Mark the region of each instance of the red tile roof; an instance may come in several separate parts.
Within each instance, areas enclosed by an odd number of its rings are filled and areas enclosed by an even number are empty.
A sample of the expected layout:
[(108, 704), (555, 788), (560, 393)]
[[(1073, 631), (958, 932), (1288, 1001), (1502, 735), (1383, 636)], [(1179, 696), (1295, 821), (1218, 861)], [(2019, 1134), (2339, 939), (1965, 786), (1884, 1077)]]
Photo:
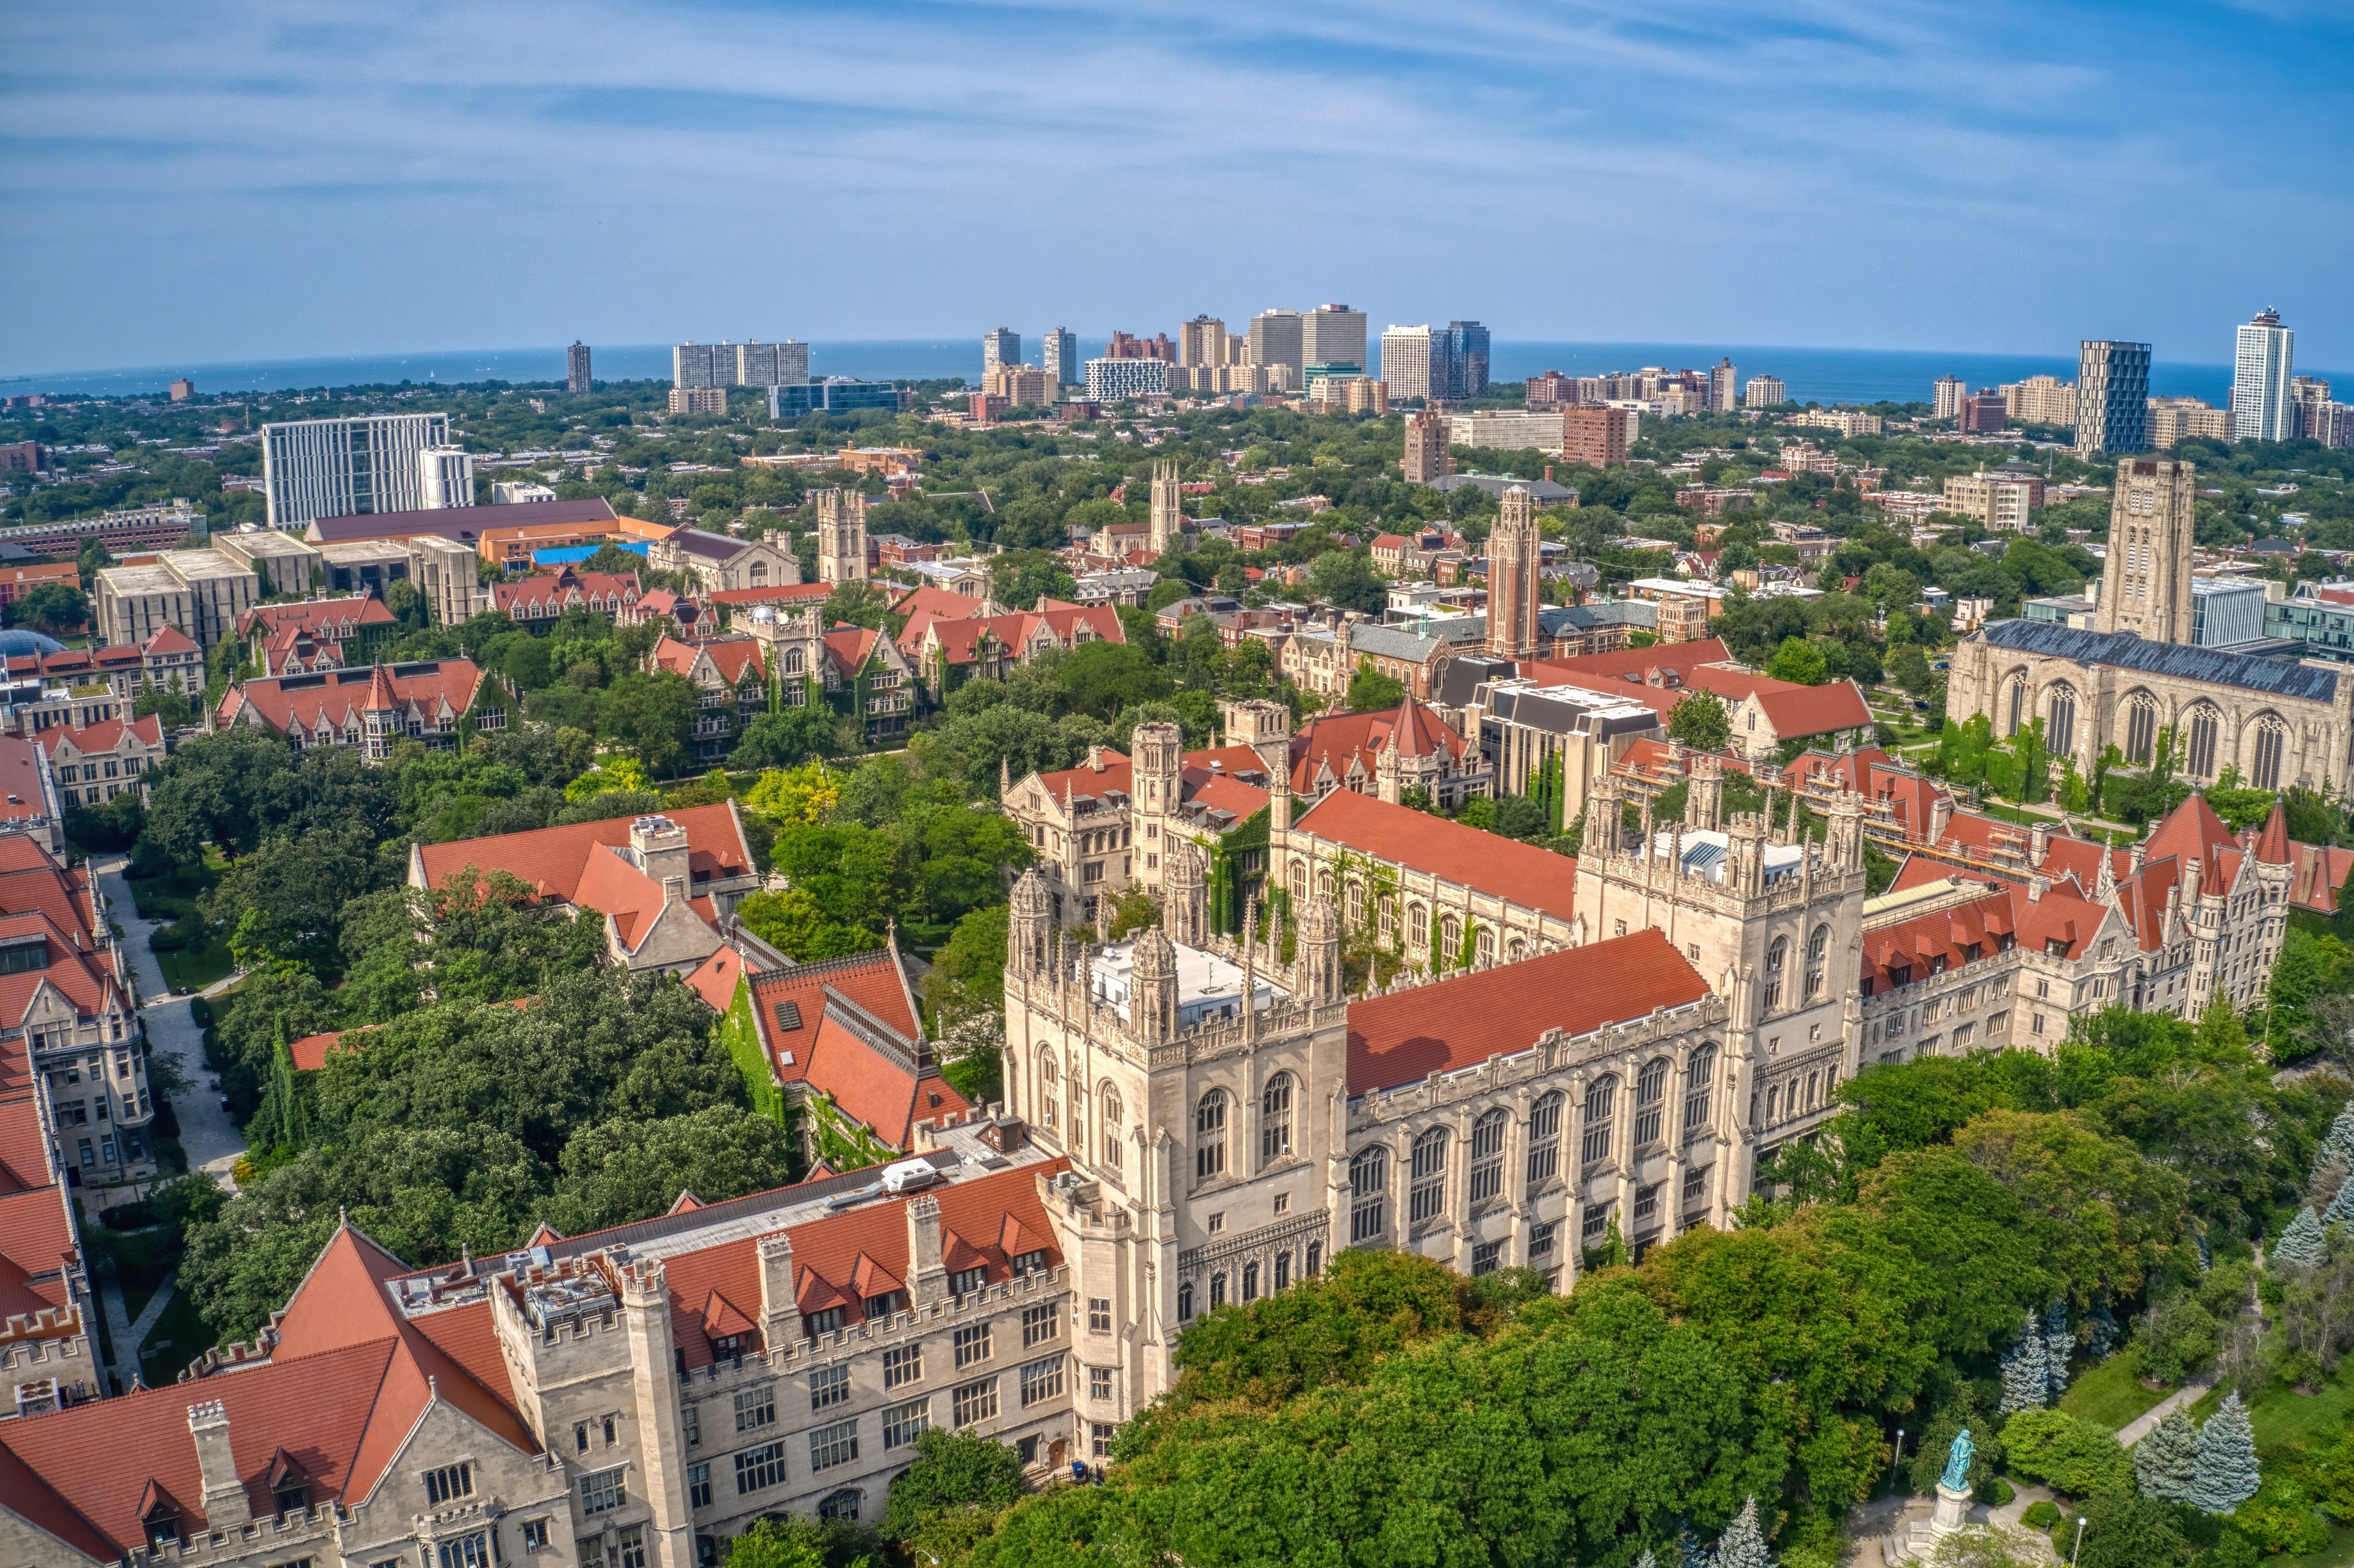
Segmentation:
[(36, 759), (40, 750), (34, 742), (22, 736), (0, 735), (0, 821), (20, 821), (47, 816), (50, 809), (41, 784), (41, 768)]
[(1351, 777), (1371, 780), (1381, 751), (1395, 743), (1403, 758), (1444, 754), (1459, 758), (1470, 743), (1409, 695), (1399, 706), (1388, 709), (1334, 713), (1313, 717), (1290, 737), (1290, 783), (1294, 793), (1310, 797), (1328, 788), (1348, 788)]
[(493, 585), (493, 608), (517, 619), (546, 619), (560, 616), (566, 609), (576, 606), (593, 610), (618, 611), (640, 597), (640, 581), (637, 572), (578, 572), (568, 567), (559, 572), (498, 582)]
[(331, 730), (338, 736), (356, 739), (365, 735), (364, 713), (398, 710), (427, 726), (457, 719), (470, 710), (483, 677), (471, 659), (456, 658), (362, 669), (334, 670), (301, 675), (249, 680), (230, 688), (218, 705), (217, 719), (224, 726), (249, 714), (281, 735), (297, 724), (313, 736)]
[(86, 755), (95, 752), (114, 752), (122, 749), (126, 729), (137, 747), (161, 747), (164, 743), (159, 716), (152, 715), (128, 721), (119, 718), (104, 720), (84, 726), (53, 726), (37, 733), (36, 739), (55, 761), (61, 742), (69, 740), (77, 752)]
[(391, 627), (396, 621), (387, 607), (373, 594), (362, 593), (345, 597), (252, 606), (240, 615), (235, 628), (239, 640), (249, 640), (258, 625), (273, 637), (290, 630), (300, 630), (334, 641), (345, 641), (371, 626)]
[(1333, 791), (1294, 820), (1293, 828), (1376, 859), (1388, 861), (1566, 920), (1572, 916), (1576, 884), (1577, 861), (1539, 847), (1439, 817), (1343, 789)]
[(892, 606), (893, 613), (911, 617), (927, 614), (935, 620), (960, 620), (981, 619), (991, 608), (989, 600), (960, 594), (931, 585), (925, 585), (908, 591)]
[[(589, 868), (591, 848), (626, 846), (630, 841), (631, 819), (619, 818), (418, 847), (416, 853), (428, 885), (439, 888), (471, 864), (482, 872), (507, 871), (533, 887), (542, 895), (578, 906), (578, 888)], [(750, 874), (753, 860), (730, 802), (682, 808), (663, 813), (687, 834), (693, 884)]]
[(1352, 1097), (1417, 1082), (1437, 1071), (1452, 1071), (1529, 1049), (1550, 1028), (1574, 1037), (1612, 1022), (1645, 1018), (1656, 1008), (1683, 1006), (1709, 995), (1708, 985), (1658, 929), (1649, 927), (1626, 936), (1458, 976), (1391, 994), (1351, 1001), (1348, 1007), (1348, 1079)]

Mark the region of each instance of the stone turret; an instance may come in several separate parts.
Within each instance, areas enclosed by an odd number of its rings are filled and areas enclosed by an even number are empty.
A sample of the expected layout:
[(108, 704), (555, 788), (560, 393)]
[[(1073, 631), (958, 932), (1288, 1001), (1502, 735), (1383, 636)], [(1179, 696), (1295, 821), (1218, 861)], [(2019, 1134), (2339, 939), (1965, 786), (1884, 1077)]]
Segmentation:
[(1025, 872), (1015, 883), (1010, 899), (1008, 968), (1017, 973), (1036, 973), (1046, 969), (1049, 961), (1049, 934), (1054, 925), (1050, 897), (1041, 873), (1034, 867)]
[(1341, 959), (1341, 922), (1338, 911), (1330, 898), (1320, 895), (1310, 899), (1299, 917), (1296, 938), (1300, 991), (1310, 1001), (1322, 1002), (1340, 1001), (1344, 993)]
[(1712, 831), (1721, 826), (1723, 793), (1723, 765), (1721, 759), (1712, 755), (1702, 754), (1692, 758), (1689, 778), (1684, 820), (1685, 826), (1697, 830)]
[(1197, 845), (1175, 839), (1168, 844), (1163, 923), (1172, 942), (1197, 948), (1206, 947), (1209, 938), (1207, 890), (1203, 863), (1204, 853)]
[(1178, 991), (1175, 949), (1168, 935), (1156, 927), (1146, 929), (1136, 940), (1132, 956), (1129, 1022), (1132, 1032), (1148, 1045), (1162, 1044), (1177, 1033)]
[(1728, 835), (1731, 866), (1727, 880), (1730, 889), (1743, 896), (1755, 896), (1763, 891), (1768, 824), (1763, 813), (1738, 813), (1731, 818), (1724, 830)]
[(1828, 846), (1829, 861), (1833, 867), (1841, 871), (1861, 870), (1864, 865), (1864, 822), (1866, 809), (1863, 796), (1851, 791), (1840, 791), (1829, 808)]

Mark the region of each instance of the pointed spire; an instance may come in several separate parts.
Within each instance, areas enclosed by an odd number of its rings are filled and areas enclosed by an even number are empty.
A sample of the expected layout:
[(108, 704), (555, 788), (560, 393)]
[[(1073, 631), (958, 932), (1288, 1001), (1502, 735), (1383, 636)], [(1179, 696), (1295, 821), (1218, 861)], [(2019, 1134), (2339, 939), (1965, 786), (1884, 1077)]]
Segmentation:
[(2293, 859), (2283, 802), (2277, 798), (2254, 845), (2253, 853), (2259, 863), (2274, 864), (2289, 864)]
[(2117, 895), (2117, 885), (2114, 870), (2115, 851), (2105, 843), (2099, 854), (2099, 864), (2094, 894), (2096, 901), (2105, 904), (2115, 904)]
[(1001, 800), (1010, 793), (1010, 755), (1001, 755), (1001, 782), (1000, 787)]
[(1257, 1036), (1256, 998), (1257, 982), (1257, 903), (1246, 899), (1242, 947), (1244, 975), (1242, 1006), (1242, 1029), (1246, 1042), (1255, 1041)]

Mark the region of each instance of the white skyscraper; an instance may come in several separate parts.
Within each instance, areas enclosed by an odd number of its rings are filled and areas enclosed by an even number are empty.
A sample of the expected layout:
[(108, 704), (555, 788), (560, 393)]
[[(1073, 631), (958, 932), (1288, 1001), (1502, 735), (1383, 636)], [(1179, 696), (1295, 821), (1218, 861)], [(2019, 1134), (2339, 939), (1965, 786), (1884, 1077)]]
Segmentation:
[(1445, 341), (1443, 332), (1436, 334), (1428, 324), (1412, 326), (1392, 325), (1380, 336), (1380, 373), (1391, 400), (1429, 399), (1433, 395), (1434, 367), (1443, 383), (1445, 365)]
[(1079, 357), (1076, 334), (1066, 328), (1057, 325), (1043, 334), (1041, 366), (1057, 387), (1083, 383), (1085, 372)]
[(809, 344), (790, 339), (780, 343), (762, 343), (755, 339), (740, 346), (737, 359), (737, 376), (736, 384), (751, 387), (800, 386), (809, 382)]
[(1023, 364), (1020, 334), (1008, 328), (1001, 327), (982, 335), (983, 376), (1002, 366), (1018, 366)]
[(297, 531), (317, 518), (426, 509), (433, 503), (427, 500), (421, 455), (429, 449), (450, 446), (447, 415), (426, 413), (269, 423), (263, 426), (264, 484), (270, 526)]
[(419, 475), (423, 505), (427, 510), (474, 505), (473, 456), (461, 446), (436, 446), (424, 449), (418, 453)]
[(2281, 441), (2294, 438), (2294, 400), (2291, 393), (2294, 333), (2281, 324), (2277, 312), (2266, 309), (2238, 329), (2234, 382), (2232, 397), (2232, 436), (2235, 440)]

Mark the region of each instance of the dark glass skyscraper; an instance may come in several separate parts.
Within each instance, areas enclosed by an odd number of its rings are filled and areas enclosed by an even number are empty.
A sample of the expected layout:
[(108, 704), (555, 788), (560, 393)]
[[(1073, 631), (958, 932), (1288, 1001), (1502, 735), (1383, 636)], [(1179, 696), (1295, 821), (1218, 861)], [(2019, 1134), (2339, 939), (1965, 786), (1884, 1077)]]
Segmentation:
[(574, 396), (586, 395), (591, 390), (591, 351), (588, 345), (577, 340), (567, 350), (567, 391)]
[(2101, 340), (2085, 340), (2081, 343), (2074, 449), (2081, 457), (2096, 454), (2134, 455), (2148, 450), (2148, 380), (2151, 357), (2150, 344)]
[(1481, 323), (1451, 321), (1445, 331), (1447, 343), (1447, 399), (1460, 399), (1485, 396), (1490, 386), (1490, 332)]

